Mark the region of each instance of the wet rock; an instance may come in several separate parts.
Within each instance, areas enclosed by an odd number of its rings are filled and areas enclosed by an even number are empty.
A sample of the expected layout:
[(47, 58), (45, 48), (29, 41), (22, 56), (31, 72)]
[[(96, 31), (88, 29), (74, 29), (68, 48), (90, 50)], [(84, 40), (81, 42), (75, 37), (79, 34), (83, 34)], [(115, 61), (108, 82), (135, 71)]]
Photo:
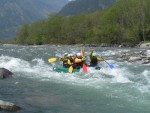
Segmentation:
[(140, 43), (135, 46), (136, 47), (140, 47), (144, 42), (145, 41), (141, 41)]
[(21, 110), (21, 107), (18, 106), (13, 103), (0, 100), (0, 110), (12, 112), (17, 112), (15, 111)]
[(0, 68), (0, 79), (2, 79), (12, 77), (13, 73), (10, 71), (4, 68)]
[(87, 44), (80, 46), (83, 47), (83, 46), (86, 47), (99, 47), (99, 45), (95, 44)]
[(110, 47), (110, 45), (105, 43), (103, 43), (99, 46), (102, 47)]
[(140, 45), (140, 48), (150, 48), (150, 43), (144, 43)]
[(117, 54), (119, 55), (116, 55), (117, 59), (118, 57), (120, 61), (135, 62), (141, 63), (144, 64), (149, 64), (150, 62), (150, 50), (143, 50), (141, 51), (132, 51), (120, 53)]
[(141, 60), (141, 57), (137, 57), (139, 56), (135, 57), (131, 56), (128, 60), (130, 62)]
[(127, 60), (129, 59), (125, 57), (123, 58), (121, 59), (123, 60)]
[(143, 61), (142, 59), (142, 64), (146, 64), (150, 63), (150, 60), (146, 59), (144, 59)]
[(130, 43), (120, 43), (122, 44), (117, 47), (134, 47), (134, 44)]

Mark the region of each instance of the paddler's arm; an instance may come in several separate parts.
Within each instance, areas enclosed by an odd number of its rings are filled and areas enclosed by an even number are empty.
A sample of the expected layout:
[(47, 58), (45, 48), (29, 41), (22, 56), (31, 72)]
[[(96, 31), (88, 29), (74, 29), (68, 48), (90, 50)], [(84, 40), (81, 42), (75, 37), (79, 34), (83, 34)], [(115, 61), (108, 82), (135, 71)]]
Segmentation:
[(71, 61), (70, 60), (69, 58), (67, 62), (68, 65), (72, 65)]
[(61, 61), (64, 61), (64, 57), (58, 59)]
[(84, 60), (80, 59), (76, 58), (74, 62), (77, 63), (79, 63), (83, 61)]
[(92, 59), (93, 50), (91, 51), (89, 57), (90, 55), (90, 59)]

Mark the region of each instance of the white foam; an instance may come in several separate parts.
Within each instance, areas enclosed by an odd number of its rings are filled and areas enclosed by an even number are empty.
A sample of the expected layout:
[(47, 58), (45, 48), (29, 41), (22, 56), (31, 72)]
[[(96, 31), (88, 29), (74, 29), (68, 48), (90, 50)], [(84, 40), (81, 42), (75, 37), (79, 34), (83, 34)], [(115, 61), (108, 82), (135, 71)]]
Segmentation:
[(36, 61), (36, 64), (32, 65), (27, 61), (17, 58), (6, 56), (1, 56), (0, 59), (0, 67), (3, 67), (10, 70), (11, 71), (15, 72), (19, 72), (28, 73), (36, 75), (37, 73), (37, 77), (40, 73), (41, 75), (45, 73), (46, 75), (46, 73), (49, 69), (50, 67), (44, 63), (45, 62), (41, 59), (33, 59), (33, 61)]
[[(53, 67), (54, 67), (58, 64), (56, 63), (52, 63), (48, 64), (47, 62), (40, 58), (36, 58), (30, 61), (28, 61), (18, 58), (6, 56), (0, 56), (0, 67), (2, 67), (6, 68), (15, 73), (16, 72), (23, 73), (23, 75), (15, 75), (18, 76), (24, 76), (30, 78), (39, 78), (39, 80), (45, 81), (49, 81), (54, 80), (58, 82), (63, 82), (67, 84), (71, 84), (85, 86), (91, 86), (96, 88), (100, 88), (104, 85), (102, 84), (115, 83), (129, 83), (133, 82), (128, 79), (128, 75), (129, 75), (133, 74), (126, 68), (123, 68), (119, 67), (120, 64), (113, 60), (108, 60), (108, 62), (113, 64), (115, 67), (115, 69), (110, 69), (108, 65), (104, 62), (101, 62), (102, 69), (100, 70), (95, 70), (92, 68), (88, 68), (89, 73), (83, 73), (82, 70), (78, 73), (68, 74), (70, 73), (58, 73), (53, 71)], [(142, 74), (145, 74), (147, 76), (149, 72), (145, 72)]]
[(142, 71), (142, 75), (144, 75), (144, 76), (150, 85), (150, 71), (146, 70), (145, 69), (143, 73)]
[(128, 72), (129, 74), (128, 70), (126, 73), (124, 73), (125, 71), (121, 69), (112, 69), (111, 71), (112, 75), (116, 76), (114, 78), (114, 82), (117, 83), (115, 82), (124, 83), (131, 83), (131, 82), (127, 77)]

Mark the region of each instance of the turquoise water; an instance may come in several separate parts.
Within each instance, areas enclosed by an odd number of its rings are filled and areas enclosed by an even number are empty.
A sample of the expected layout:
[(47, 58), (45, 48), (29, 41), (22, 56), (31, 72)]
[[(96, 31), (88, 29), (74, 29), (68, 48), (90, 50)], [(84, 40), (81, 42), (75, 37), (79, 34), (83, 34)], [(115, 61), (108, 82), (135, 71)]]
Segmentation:
[[(100, 56), (102, 56), (107, 59), (107, 61), (115, 66), (115, 69), (110, 69), (106, 63), (102, 61), (99, 65), (103, 68), (100, 70), (95, 70), (91, 68), (88, 68), (88, 73), (83, 73), (82, 70), (78, 73), (69, 74), (67, 73), (59, 73), (53, 72), (53, 67), (62, 65), (61, 62), (49, 63), (47, 61), (48, 58), (57, 57), (61, 57), (64, 52), (74, 52), (72, 53), (80, 52), (80, 48), (76, 47), (64, 46), (5, 46), (1, 46), (0, 49), (1, 56), (0, 57), (0, 66), (8, 69), (14, 73), (13, 78), (0, 81), (0, 99), (12, 102), (22, 107), (23, 109), (16, 113), (149, 113), (150, 111), (150, 68), (150, 64), (144, 65), (137, 62), (135, 63), (122, 62), (113, 55), (120, 53), (128, 51), (139, 51), (142, 49), (136, 49), (126, 48), (122, 49), (118, 48), (94, 48)], [(92, 48), (85, 48), (85, 53), (87, 56)]]

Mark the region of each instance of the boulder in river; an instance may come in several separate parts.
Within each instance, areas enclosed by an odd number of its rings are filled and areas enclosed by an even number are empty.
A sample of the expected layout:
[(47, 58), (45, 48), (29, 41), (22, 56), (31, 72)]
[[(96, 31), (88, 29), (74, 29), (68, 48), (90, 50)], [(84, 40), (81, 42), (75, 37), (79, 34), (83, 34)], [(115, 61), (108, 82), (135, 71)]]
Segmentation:
[(4, 68), (0, 68), (0, 79), (2, 79), (12, 77), (13, 73), (10, 71)]
[(15, 112), (22, 109), (21, 108), (21, 107), (18, 106), (13, 103), (0, 100), (0, 112), (1, 110), (11, 112)]
[(140, 48), (150, 48), (150, 43), (144, 43), (140, 45)]
[(135, 56), (137, 57), (131, 56), (130, 56), (128, 60), (129, 62), (138, 61), (136, 60), (141, 60), (141, 57)]

